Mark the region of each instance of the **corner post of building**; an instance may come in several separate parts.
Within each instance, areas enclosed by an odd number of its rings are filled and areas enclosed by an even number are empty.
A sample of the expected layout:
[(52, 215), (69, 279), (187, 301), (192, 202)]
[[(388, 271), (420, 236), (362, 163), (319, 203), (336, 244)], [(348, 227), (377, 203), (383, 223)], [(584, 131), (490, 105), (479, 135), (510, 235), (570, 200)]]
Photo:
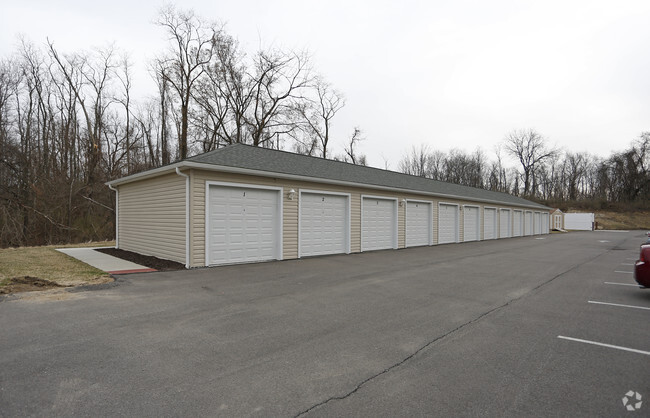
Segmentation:
[(115, 203), (115, 248), (119, 250), (119, 191), (116, 187), (115, 189), (111, 184), (108, 184), (109, 189), (115, 192), (116, 196)]
[(190, 267), (190, 179), (189, 175), (185, 174), (180, 171), (179, 167), (176, 167), (175, 170), (177, 175), (185, 177), (185, 185), (186, 183), (185, 192), (185, 252), (185, 267), (188, 268)]

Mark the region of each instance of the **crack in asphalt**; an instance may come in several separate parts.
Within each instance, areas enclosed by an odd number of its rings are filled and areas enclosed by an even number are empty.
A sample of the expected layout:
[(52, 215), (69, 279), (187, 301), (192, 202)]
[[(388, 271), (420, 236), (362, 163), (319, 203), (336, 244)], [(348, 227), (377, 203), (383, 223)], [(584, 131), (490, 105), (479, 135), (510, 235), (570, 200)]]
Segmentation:
[(502, 305), (495, 307), (443, 334), (431, 340), (400, 361), (365, 379), (359, 383), (350, 391), (343, 395), (333, 396), (309, 407), (295, 415), (294, 418), (300, 417), (305, 415), (313, 410), (333, 401), (343, 400), (353, 395), (369, 382), (399, 367), (435, 343), (459, 331), (464, 328), (477, 322), (489, 315), (508, 306), (512, 303), (529, 296), (542, 287), (552, 282), (558, 278), (589, 263), (614, 249), (625, 241), (625, 239), (618, 244), (600, 253), (596, 256), (588, 259), (560, 273), (548, 280), (541, 283), (522, 295), (507, 301)]

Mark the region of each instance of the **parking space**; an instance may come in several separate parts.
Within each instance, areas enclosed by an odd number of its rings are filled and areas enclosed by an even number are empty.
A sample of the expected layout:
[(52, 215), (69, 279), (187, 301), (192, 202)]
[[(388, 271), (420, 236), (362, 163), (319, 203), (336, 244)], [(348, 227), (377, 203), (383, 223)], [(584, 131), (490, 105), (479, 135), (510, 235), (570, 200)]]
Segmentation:
[[(650, 331), (647, 323), (650, 316), (650, 292), (638, 288), (629, 274), (622, 281), (615, 271), (625, 266), (638, 250), (638, 232), (622, 236), (617, 233), (589, 233), (583, 235), (582, 247), (608, 249), (585, 259), (575, 258), (574, 266), (523, 298), (510, 303), (507, 308), (495, 310), (487, 321), (480, 321), (470, 328), (460, 330), (411, 362), (374, 383), (373, 387), (359, 389), (353, 396), (333, 403), (316, 415), (324, 416), (340, 414), (350, 410), (382, 412), (386, 415), (422, 415), (432, 411), (440, 415), (457, 415), (484, 416), (509, 415), (617, 416), (633, 411), (645, 412), (650, 394)], [(605, 284), (613, 278), (626, 286)], [(576, 255), (580, 250), (565, 248)], [(420, 373), (422, 369), (430, 370), (431, 374)]]
[(635, 324), (647, 323), (650, 309), (650, 294), (645, 290), (640, 289), (634, 278), (634, 262), (638, 257), (640, 239), (633, 235), (631, 239), (618, 247), (609, 255), (606, 260), (610, 267), (608, 272), (606, 268), (604, 273), (607, 280), (603, 281), (601, 286), (595, 287), (593, 295), (584, 302), (590, 306), (586, 308), (596, 321), (592, 329), (586, 328), (582, 333), (586, 335), (598, 334), (602, 340), (592, 340), (579, 337), (559, 336), (559, 338), (584, 344), (589, 344), (614, 350), (625, 351), (648, 356), (650, 353), (647, 349), (647, 340), (639, 340)]
[(0, 341), (0, 404), (7, 415), (177, 415), (267, 416), (544, 415), (609, 416), (622, 414), (638, 404), (637, 393), (642, 397), (641, 416), (650, 400), (650, 330), (648, 326), (650, 292), (634, 286), (628, 265), (637, 255), (640, 232), (587, 232), (469, 243), (196, 270), (122, 276), (115, 287), (99, 291), (75, 293), (67, 300), (28, 299), (0, 301), (3, 337)]

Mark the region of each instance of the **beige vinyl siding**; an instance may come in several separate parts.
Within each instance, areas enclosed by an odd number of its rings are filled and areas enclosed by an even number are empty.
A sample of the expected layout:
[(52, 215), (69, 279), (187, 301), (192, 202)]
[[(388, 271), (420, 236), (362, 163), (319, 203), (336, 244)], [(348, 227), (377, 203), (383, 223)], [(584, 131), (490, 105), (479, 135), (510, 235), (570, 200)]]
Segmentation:
[[(293, 259), (298, 257), (298, 193), (300, 189), (345, 193), (351, 193), (351, 232), (350, 236), (351, 252), (360, 252), (360, 218), (361, 212), (360, 193), (355, 193), (352, 189), (341, 186), (333, 186), (317, 183), (294, 181), (265, 177), (213, 172), (202, 170), (192, 170), (191, 195), (191, 246), (190, 250), (191, 266), (205, 266), (205, 186), (207, 181), (214, 181), (240, 184), (253, 186), (257, 185), (264, 186), (282, 187), (283, 210), (282, 229), (283, 241), (282, 245), (283, 259)], [(287, 196), (290, 189), (296, 190), (296, 197), (290, 201)]]
[(185, 263), (185, 178), (174, 174), (171, 174), (126, 184), (119, 186), (119, 218), (118, 222), (119, 232), (119, 248), (126, 250), (179, 262)]
[(402, 203), (402, 198), (398, 199), (397, 212), (398, 231), (397, 248), (406, 248), (406, 205)]
[[(205, 266), (205, 194), (207, 181), (213, 181), (255, 186), (282, 187), (283, 212), (282, 225), (282, 259), (293, 259), (298, 257), (298, 225), (299, 191), (303, 189), (350, 194), (350, 249), (353, 254), (361, 251), (361, 195), (368, 195), (398, 199), (398, 248), (405, 248), (406, 207), (399, 204), (405, 199), (410, 199), (431, 202), (433, 209), (432, 235), (434, 245), (438, 244), (438, 203), (458, 204), (460, 208), (464, 205), (471, 205), (479, 207), (480, 229), (480, 239), (483, 240), (483, 210), (485, 206), (498, 208), (523, 209), (518, 207), (479, 203), (471, 200), (451, 199), (440, 198), (414, 193), (403, 193), (382, 191), (368, 188), (331, 185), (321, 183), (283, 179), (192, 169), (190, 174), (191, 182), (190, 203), (191, 245), (190, 252), (191, 266)], [(459, 216), (459, 243), (464, 239), (463, 221), (464, 211), (461, 210)], [(289, 200), (287, 194), (293, 188), (296, 192), (295, 200)]]
[(282, 194), (283, 196), (283, 217), (282, 221), (283, 227), (283, 241), (282, 246), (283, 254), (283, 258), (297, 258), (298, 254), (298, 207), (299, 197), (298, 189), (296, 189), (296, 196), (292, 201), (287, 198), (288, 191), (292, 189), (292, 187), (286, 187)]
[(350, 225), (351, 229), (350, 233), (351, 247), (350, 249), (352, 253), (361, 252), (361, 193), (353, 193), (352, 190), (348, 190), (351, 194), (351, 214)]

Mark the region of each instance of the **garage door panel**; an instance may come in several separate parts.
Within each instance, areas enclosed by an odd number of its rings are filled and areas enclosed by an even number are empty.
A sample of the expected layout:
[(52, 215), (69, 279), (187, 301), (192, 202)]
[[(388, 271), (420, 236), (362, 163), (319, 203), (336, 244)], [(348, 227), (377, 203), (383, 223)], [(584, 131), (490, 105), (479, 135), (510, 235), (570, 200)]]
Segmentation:
[(438, 217), (439, 221), (438, 238), (438, 244), (453, 243), (458, 242), (458, 206), (446, 204), (439, 204), (439, 212)]
[(523, 213), (520, 211), (513, 211), (513, 237), (517, 237), (522, 236)]
[(208, 230), (208, 265), (270, 260), (278, 258), (278, 252), (280, 232), (279, 227), (279, 192), (275, 190), (257, 189), (245, 187), (218, 186), (214, 185), (209, 187)]
[(525, 218), (525, 235), (528, 236), (533, 235), (533, 214), (534, 213), (526, 211), (524, 216)]
[(349, 208), (347, 196), (335, 195), (313, 192), (302, 192), (300, 198), (300, 228), (299, 232), (300, 248), (300, 256), (307, 256), (346, 253), (348, 250)]
[(432, 221), (431, 217), (432, 209), (432, 204), (425, 202), (416, 202), (408, 201), (406, 211), (406, 247), (431, 245), (430, 239), (432, 231)]
[(480, 239), (479, 228), (479, 207), (464, 207), (464, 218), (463, 222), (464, 230), (464, 241), (476, 241)]
[(363, 197), (362, 222), (362, 251), (395, 248), (396, 242), (396, 225), (397, 219), (396, 214), (395, 201), (387, 199)]
[(502, 209), (499, 214), (500, 219), (499, 220), (499, 238), (510, 238), (510, 227), (511, 223), (510, 214), (511, 214), (510, 210), (506, 210)]
[(484, 208), (484, 240), (494, 239), (498, 238), (497, 237), (497, 212), (496, 208)]

